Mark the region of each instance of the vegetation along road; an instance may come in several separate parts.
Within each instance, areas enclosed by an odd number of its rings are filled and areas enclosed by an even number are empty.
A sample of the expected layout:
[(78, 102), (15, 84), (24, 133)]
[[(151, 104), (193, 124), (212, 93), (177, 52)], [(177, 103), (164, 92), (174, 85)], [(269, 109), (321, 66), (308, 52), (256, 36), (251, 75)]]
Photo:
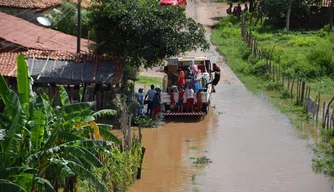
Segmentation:
[[(255, 94), (249, 91), (224, 62), (224, 58), (217, 52), (215, 46), (211, 45), (208, 52), (193, 52), (188, 55), (205, 55), (209, 57), (211, 62), (215, 62), (221, 66), (222, 72), (221, 80), (212, 99), (212, 109), (202, 122), (165, 122), (159, 129), (143, 129), (143, 143), (147, 150), (144, 160), (142, 178), (135, 183), (130, 190), (131, 192), (144, 191), (202, 191), (211, 192), (224, 191), (228, 192), (247, 191), (256, 192), (263, 191), (280, 192), (284, 191), (299, 192), (330, 191), (330, 184), (325, 176), (312, 172), (312, 161), (313, 153), (308, 141), (301, 139), (298, 131), (290, 123), (289, 118), (274, 107), (264, 94)], [(211, 36), (211, 27), (220, 18), (226, 15), (227, 4), (192, 2), (186, 8), (187, 16), (191, 17), (205, 26), (207, 31), (207, 39)], [(206, 161), (207, 165), (198, 165), (194, 157), (203, 157), (200, 161)], [(149, 71), (144, 74), (150, 76)]]

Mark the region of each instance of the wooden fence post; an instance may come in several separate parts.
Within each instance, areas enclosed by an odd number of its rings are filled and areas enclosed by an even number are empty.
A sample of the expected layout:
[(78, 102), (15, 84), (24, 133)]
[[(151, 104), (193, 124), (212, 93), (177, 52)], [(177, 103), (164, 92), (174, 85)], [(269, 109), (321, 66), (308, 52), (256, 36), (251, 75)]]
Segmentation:
[(323, 103), (323, 108), (322, 121), (322, 127), (325, 128), (326, 128), (325, 125), (325, 110), (326, 102)]
[(301, 104), (303, 107), (304, 103), (304, 98), (306, 94), (305, 93), (305, 86), (306, 84), (303, 80), (301, 90)]
[(318, 105), (316, 115), (316, 123), (318, 123), (318, 117), (320, 106), (320, 92), (318, 92), (318, 96), (317, 99), (318, 97), (317, 103)]
[(293, 82), (292, 82), (290, 95), (291, 101), (293, 98), (293, 89), (296, 76), (296, 72), (294, 75)]

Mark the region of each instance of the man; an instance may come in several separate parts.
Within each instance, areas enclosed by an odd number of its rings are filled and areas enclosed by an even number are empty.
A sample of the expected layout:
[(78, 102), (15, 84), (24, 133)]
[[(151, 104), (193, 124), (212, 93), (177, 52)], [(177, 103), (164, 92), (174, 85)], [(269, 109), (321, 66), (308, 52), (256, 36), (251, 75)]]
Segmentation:
[(153, 99), (155, 95), (157, 92), (157, 91), (153, 89), (155, 88), (154, 85), (151, 85), (151, 90), (149, 90), (145, 96), (145, 101), (148, 97), (148, 101), (147, 116), (148, 114), (151, 118), (153, 115)]
[(179, 68), (177, 71), (178, 71), (178, 78), (177, 82), (178, 90), (181, 90), (179, 89), (185, 85), (185, 74), (182, 70), (182, 69)]
[(143, 115), (143, 111), (142, 110), (144, 102), (143, 89), (141, 88), (139, 88), (138, 93), (136, 95), (136, 99), (139, 104), (138, 108), (137, 109), (137, 115), (139, 116)]
[(220, 73), (221, 71), (219, 66), (215, 63), (213, 63), (213, 69), (214, 70), (210, 71), (215, 73), (214, 75), (214, 79), (210, 82), (207, 84), (212, 84), (212, 88), (213, 90), (211, 91), (215, 93), (216, 89), (215, 91), (215, 86), (217, 85), (220, 80)]

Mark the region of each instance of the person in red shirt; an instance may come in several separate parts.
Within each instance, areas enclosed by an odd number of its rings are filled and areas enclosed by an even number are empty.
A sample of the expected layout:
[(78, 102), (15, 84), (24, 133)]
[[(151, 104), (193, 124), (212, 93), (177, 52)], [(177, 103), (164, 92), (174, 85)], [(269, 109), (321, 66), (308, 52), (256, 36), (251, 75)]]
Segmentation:
[(202, 91), (200, 88), (196, 95), (197, 102), (198, 112), (202, 111)]
[(177, 85), (180, 91), (180, 88), (184, 86), (185, 84), (185, 74), (182, 70), (182, 69), (179, 68), (178, 71), (178, 76)]
[(175, 105), (174, 91), (175, 90), (171, 89), (170, 94), (170, 110), (173, 111), (174, 111)]
[(177, 103), (178, 107), (178, 112), (183, 112), (183, 108), (184, 94), (185, 93), (182, 87), (180, 87), (180, 90), (178, 100), (178, 105)]

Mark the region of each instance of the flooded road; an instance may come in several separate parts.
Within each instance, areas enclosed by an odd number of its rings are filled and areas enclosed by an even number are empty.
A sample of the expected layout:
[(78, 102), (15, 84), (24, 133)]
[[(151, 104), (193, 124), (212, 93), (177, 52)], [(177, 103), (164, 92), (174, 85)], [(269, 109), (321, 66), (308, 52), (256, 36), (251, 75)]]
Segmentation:
[[(221, 65), (222, 71), (222, 79), (216, 88), (217, 92), (213, 95), (210, 113), (204, 120), (198, 122), (193, 119), (186, 122), (174, 121), (163, 122), (162, 126), (156, 129), (143, 129), (143, 145), (147, 148), (144, 159), (142, 178), (133, 185), (129, 192), (173, 192), (183, 191), (216, 192), (258, 192), (262, 191), (277, 192), (329, 192), (331, 188), (327, 178), (322, 175), (318, 175), (313, 172), (311, 167), (312, 151), (308, 145), (308, 141), (300, 138), (297, 130), (289, 124), (288, 118), (277, 110), (262, 96), (255, 95), (249, 91), (244, 86), (223, 62), (223, 58), (215, 51), (213, 45), (207, 53), (191, 53), (192, 55), (201, 54), (207, 55), (211, 61)], [(210, 26), (221, 16), (225, 14), (226, 5), (218, 4), (210, 4), (194, 3), (187, 7), (187, 15), (207, 26), (207, 36), (210, 36)], [(213, 162), (203, 167), (194, 166), (190, 157), (206, 156)]]

